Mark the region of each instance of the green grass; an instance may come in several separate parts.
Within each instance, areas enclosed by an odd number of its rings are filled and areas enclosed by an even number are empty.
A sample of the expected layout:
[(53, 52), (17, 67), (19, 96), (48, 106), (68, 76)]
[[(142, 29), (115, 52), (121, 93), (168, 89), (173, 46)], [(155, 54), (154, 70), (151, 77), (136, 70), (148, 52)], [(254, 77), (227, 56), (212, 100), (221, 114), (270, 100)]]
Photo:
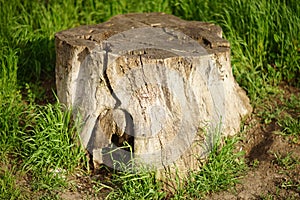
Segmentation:
[(177, 174), (175, 178), (170, 180), (172, 182), (176, 181), (178, 188), (171, 193), (165, 190), (163, 184), (159, 181), (156, 180), (155, 172), (147, 170), (141, 170), (136, 173), (131, 173), (131, 165), (124, 166), (123, 170), (114, 173), (110, 181), (106, 183), (96, 182), (94, 189), (99, 192), (104, 189), (112, 190), (107, 197), (109, 199), (163, 199), (167, 198), (172, 199), (193, 198), (201, 198), (211, 192), (215, 192), (230, 188), (231, 188), (237, 184), (240, 176), (242, 176), (247, 168), (243, 157), (244, 153), (243, 151), (235, 152), (235, 144), (240, 140), (237, 137), (233, 138), (225, 138), (222, 145), (219, 139), (205, 162), (199, 159), (199, 169), (190, 173), (189, 175), (180, 181)]
[(289, 82), (290, 84), (299, 86), (300, 57), (299, 52), (300, 43), (299, 38), (300, 38), (299, 25), (300, 7), (297, 1), (282, 1), (278, 0), (266, 1), (260, 1), (256, 0), (251, 2), (242, 0), (212, 1), (183, 0), (175, 4), (175, 13), (187, 19), (211, 21), (221, 25), (225, 33), (225, 37), (230, 41), (232, 48), (232, 62), (234, 73), (238, 82), (247, 90), (252, 100), (256, 100), (258, 93), (264, 95), (272, 90), (269, 86), (274, 86), (284, 80)]
[[(21, 148), (19, 150), (23, 161), (22, 168), (24, 171), (33, 174), (33, 179), (37, 177), (34, 187), (36, 189), (41, 189), (51, 187), (53, 188), (60, 185), (60, 177), (55, 175), (55, 173), (51, 173), (51, 171), (58, 170), (64, 171), (61, 175), (67, 175), (67, 172), (72, 172), (76, 167), (80, 167), (85, 155), (84, 151), (80, 148), (80, 144), (76, 125), (72, 124), (71, 115), (71, 111), (63, 111), (59, 104), (53, 105), (49, 104), (45, 106), (37, 106), (35, 110), (30, 110), (26, 120), (31, 123), (26, 127), (27, 131), (21, 134), (20, 137)], [(61, 184), (65, 184), (63, 180)], [(40, 177), (44, 177), (41, 180)]]
[(180, 199), (183, 197), (194, 198), (198, 199), (203, 197), (207, 194), (211, 192), (216, 192), (230, 188), (236, 185), (239, 181), (239, 177), (243, 175), (247, 167), (243, 158), (244, 153), (243, 151), (235, 152), (235, 145), (239, 138), (235, 137), (235, 138), (224, 138), (224, 144), (220, 145), (220, 141), (216, 144), (205, 163), (199, 163), (199, 170), (191, 173), (189, 177), (186, 180), (185, 184), (178, 189), (174, 195), (173, 199)]
[[(18, 198), (22, 196), (21, 190), (22, 184), (16, 184), (16, 181), (23, 182), (21, 180), (30, 179), (29, 190), (33, 191), (46, 189), (51, 190), (62, 187), (67, 184), (67, 180), (62, 180), (60, 177), (50, 173), (50, 170), (62, 169), (70, 173), (78, 168), (79, 169), (86, 165), (85, 153), (79, 144), (78, 130), (79, 126), (73, 123), (71, 116), (71, 111), (67, 111), (58, 103), (41, 106), (37, 105), (34, 101), (34, 95), (28, 86), (26, 98), (24, 100), (17, 82), (17, 75), (18, 57), (16, 52), (8, 48), (2, 50), (4, 54), (1, 58), (0, 85), (0, 152), (1, 168), (6, 169), (0, 173), (1, 181), (1, 199)], [(16, 174), (20, 175), (19, 180), (16, 180)]]
[[(56, 170), (62, 170), (67, 177), (75, 171), (88, 168), (85, 152), (79, 147), (78, 132), (78, 126), (72, 122), (70, 113), (57, 102), (53, 104), (40, 105), (36, 103), (44, 98), (45, 92), (39, 83), (54, 77), (55, 63), (55, 57), (54, 34), (59, 31), (84, 24), (94, 24), (104, 22), (114, 15), (132, 12), (166, 12), (190, 20), (197, 20), (214, 22), (222, 27), (224, 32), (224, 37), (230, 41), (232, 53), (231, 60), (234, 74), (237, 81), (247, 92), (253, 106), (259, 110), (255, 115), (261, 118), (264, 124), (274, 123), (280, 127), (279, 134), (293, 137), (293, 142), (299, 142), (300, 129), (299, 124), (299, 95), (285, 96), (279, 86), (283, 83), (300, 88), (300, 5), (297, 0), (255, 0), (251, 1), (243, 0), (217, 0), (213, 1), (205, 0), (126, 0), (117, 1), (89, 0), (84, 1), (76, 0), (60, 0), (54, 1), (34, 0), (30, 1), (14, 0), (8, 1), (0, 0), (0, 162), (0, 199), (30, 199), (32, 192), (36, 198), (47, 199), (58, 199), (56, 192), (70, 187), (69, 181), (50, 172)], [(236, 183), (238, 176), (238, 171), (242, 171), (244, 164), (239, 154), (232, 154), (235, 139), (227, 140), (222, 150), (217, 148), (213, 151), (208, 160), (198, 172), (193, 173), (185, 183), (185, 188), (180, 189), (172, 195), (166, 193), (151, 173), (132, 174), (124, 173), (115, 174), (111, 181), (110, 193), (109, 198), (114, 199), (125, 198), (156, 199), (171, 198), (178, 199), (196, 197), (200, 197), (210, 192), (228, 188)], [(103, 184), (98, 182), (94, 190), (102, 190)], [(272, 100), (277, 98), (276, 105)], [(27, 181), (28, 184), (20, 184)]]
[[(6, 168), (1, 167), (3, 168), (0, 172), (0, 198), (3, 199), (15, 199), (20, 196), (20, 192), (21, 193), (19, 188), (17, 188), (16, 183), (16, 179), (12, 169), (9, 170)], [(1, 166), (5, 166), (5, 164), (2, 160)]]
[(276, 159), (275, 160), (274, 164), (277, 164), (280, 168), (280, 174), (283, 174), (284, 178), (279, 181), (278, 185), (280, 188), (289, 189), (294, 190), (292, 191), (300, 192), (299, 170), (300, 164), (300, 159), (294, 156), (293, 157), (293, 153), (287, 153), (286, 155), (282, 155), (278, 153), (274, 153)]
[(296, 143), (299, 142), (300, 130), (300, 94), (292, 94), (289, 96), (285, 96), (285, 93), (281, 92), (276, 93), (278, 94), (269, 95), (268, 97), (261, 100), (261, 105), (257, 107), (259, 111), (257, 115), (261, 118), (262, 122), (267, 125), (273, 123), (280, 128), (276, 133), (282, 135), (290, 137), (292, 141)]
[(107, 197), (109, 199), (121, 199), (128, 200), (133, 199), (131, 200), (138, 199), (162, 199), (166, 197), (166, 192), (163, 191), (163, 189), (162, 184), (158, 181), (157, 181), (155, 177), (155, 173), (147, 171), (138, 173), (139, 174), (134, 174), (124, 171), (114, 175), (112, 178), (113, 185), (115, 185), (117, 189), (112, 190)]

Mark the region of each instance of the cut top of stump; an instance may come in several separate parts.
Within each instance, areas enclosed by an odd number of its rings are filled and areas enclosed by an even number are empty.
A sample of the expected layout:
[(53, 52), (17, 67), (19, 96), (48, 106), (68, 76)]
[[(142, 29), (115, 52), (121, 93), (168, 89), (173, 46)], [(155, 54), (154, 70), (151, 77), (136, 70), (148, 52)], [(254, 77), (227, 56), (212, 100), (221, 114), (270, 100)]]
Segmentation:
[(150, 13), (146, 14), (138, 13), (132, 14), (118, 15), (112, 18), (108, 21), (101, 24), (82, 26), (56, 33), (56, 37), (59, 41), (63, 41), (72, 46), (83, 46), (89, 49), (95, 48), (95, 45), (100, 44), (112, 36), (132, 29), (149, 27), (156, 28), (167, 28), (171, 30), (181, 32), (195, 40), (210, 53), (225, 51), (229, 49), (230, 45), (228, 41), (222, 38), (222, 29), (218, 26), (211, 23), (195, 21), (186, 21), (174, 16), (163, 13)]
[(153, 165), (159, 169), (165, 169), (170, 164), (175, 164), (178, 170), (186, 172), (196, 168), (197, 158), (205, 155), (209, 152), (220, 135), (233, 135), (239, 131), (241, 120), (253, 110), (245, 93), (236, 83), (232, 74), (230, 62), (230, 44), (222, 38), (222, 31), (220, 27), (210, 23), (194, 21), (186, 21), (174, 16), (162, 13), (149, 13), (147, 14), (134, 14), (118, 15), (101, 24), (82, 26), (63, 31), (56, 34), (56, 81), (58, 97), (61, 102), (74, 109), (73, 116), (82, 118), (83, 126), (80, 135), (83, 144), (93, 156), (95, 163), (115, 166), (104, 154), (108, 151), (114, 152), (114, 157), (129, 157), (133, 154), (111, 149), (112, 145), (120, 147), (124, 141), (129, 142), (136, 158), (140, 158), (144, 163)]

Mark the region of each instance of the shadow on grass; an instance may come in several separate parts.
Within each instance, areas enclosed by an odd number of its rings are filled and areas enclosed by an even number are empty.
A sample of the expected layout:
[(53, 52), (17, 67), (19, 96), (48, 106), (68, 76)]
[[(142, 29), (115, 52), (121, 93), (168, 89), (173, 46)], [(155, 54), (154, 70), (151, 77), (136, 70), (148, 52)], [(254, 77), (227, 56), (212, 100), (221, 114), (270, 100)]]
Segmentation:
[(28, 92), (23, 86), (27, 83), (30, 87), (31, 92), (35, 95), (36, 99), (36, 103), (41, 104), (49, 103), (53, 103), (56, 101), (53, 92), (56, 93), (55, 80), (55, 44), (54, 39), (49, 39), (47, 36), (39, 36), (26, 40), (20, 42), (16, 47), (19, 51), (18, 72), (18, 84), (23, 88), (22, 91), (26, 96)]

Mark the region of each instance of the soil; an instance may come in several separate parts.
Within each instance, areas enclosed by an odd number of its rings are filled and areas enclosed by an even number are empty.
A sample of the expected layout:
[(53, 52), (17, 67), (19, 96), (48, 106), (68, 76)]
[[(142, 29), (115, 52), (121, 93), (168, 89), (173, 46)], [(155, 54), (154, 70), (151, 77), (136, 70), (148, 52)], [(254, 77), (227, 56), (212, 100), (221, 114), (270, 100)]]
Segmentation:
[[(291, 141), (292, 138), (275, 134), (276, 127), (273, 123), (266, 127), (261, 125), (256, 119), (252, 119), (251, 123), (255, 125), (245, 134), (243, 141), (238, 144), (238, 148), (243, 149), (246, 153), (246, 161), (248, 166), (248, 170), (240, 180), (240, 183), (236, 185), (236, 187), (222, 192), (210, 194), (207, 199), (234, 200), (243, 199), (300, 199), (300, 190), (299, 186), (300, 182), (300, 166), (299, 162), (300, 156), (300, 144)], [(277, 160), (278, 157), (282, 158), (286, 158), (286, 156), (291, 156), (291, 161), (285, 165)]]
[[(299, 134), (296, 136), (284, 136), (279, 134), (280, 128), (274, 119), (269, 125), (262, 124), (260, 118), (252, 117), (245, 126), (249, 129), (242, 135), (243, 139), (237, 146), (238, 149), (243, 149), (246, 154), (245, 156), (248, 167), (247, 171), (236, 186), (226, 191), (210, 194), (207, 199), (237, 200), (260, 199), (300, 199), (300, 139)], [(283, 85), (284, 94), (287, 98), (292, 94), (299, 96), (300, 90), (291, 86)], [(283, 163), (277, 158), (286, 158)], [(274, 99), (273, 102), (280, 102), (280, 99)], [(256, 108), (253, 115), (258, 112), (259, 108)], [(299, 114), (299, 110), (295, 112)]]

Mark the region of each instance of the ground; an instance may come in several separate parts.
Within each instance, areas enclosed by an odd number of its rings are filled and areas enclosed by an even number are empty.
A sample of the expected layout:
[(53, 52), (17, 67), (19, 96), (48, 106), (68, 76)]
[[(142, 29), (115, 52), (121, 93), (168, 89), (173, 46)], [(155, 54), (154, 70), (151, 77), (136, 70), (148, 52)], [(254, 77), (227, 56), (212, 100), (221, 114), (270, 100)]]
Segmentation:
[[(280, 129), (275, 118), (269, 125), (262, 124), (261, 119), (256, 117), (256, 113), (259, 112), (259, 108), (254, 110), (254, 113), (251, 119), (249, 119), (246, 125), (248, 129), (242, 136), (242, 141), (238, 144), (237, 149), (244, 150), (246, 154), (245, 156), (248, 167), (246, 174), (240, 179), (240, 184), (236, 185), (236, 187), (232, 189), (209, 195), (208, 199), (289, 199), (300, 199), (300, 142), (299, 133), (295, 133), (296, 137), (292, 135), (288, 136), (280, 134)], [(292, 94), (299, 95), (299, 89), (286, 86), (282, 87), (287, 98)], [(273, 99), (274, 103), (280, 101), (277, 99)]]
[(285, 136), (277, 135), (271, 132), (275, 131), (273, 124), (268, 127), (261, 126), (255, 119), (250, 123), (255, 124), (247, 134), (246, 132), (244, 140), (238, 144), (238, 148), (245, 150), (248, 167), (249, 167), (247, 173), (240, 179), (240, 183), (236, 185), (236, 187), (232, 189), (209, 195), (208, 199), (285, 199), (289, 198), (292, 199), (300, 199), (300, 193), (299, 183), (300, 177), (300, 164), (296, 163), (295, 159), (300, 159), (300, 147), (299, 143), (295, 143)]

